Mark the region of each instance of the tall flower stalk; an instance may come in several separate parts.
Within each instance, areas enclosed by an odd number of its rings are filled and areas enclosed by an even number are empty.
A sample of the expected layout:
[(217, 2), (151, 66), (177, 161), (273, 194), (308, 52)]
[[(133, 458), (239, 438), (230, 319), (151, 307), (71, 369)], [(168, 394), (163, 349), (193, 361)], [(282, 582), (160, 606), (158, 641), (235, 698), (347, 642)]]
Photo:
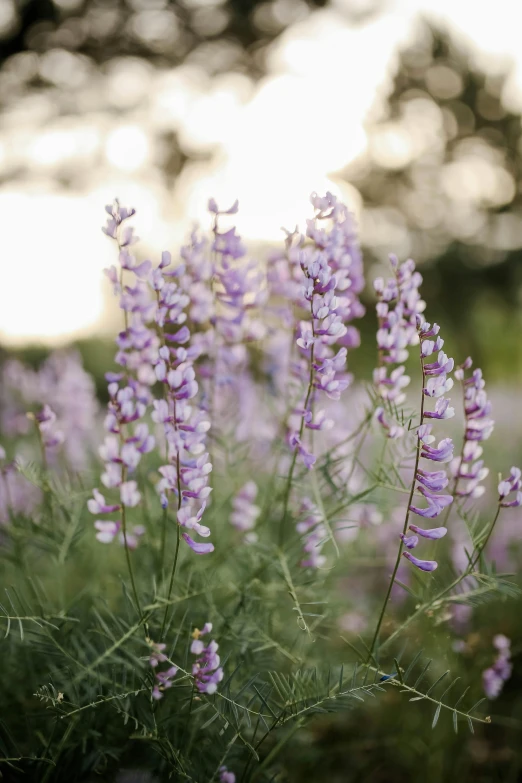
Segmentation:
[(490, 540), (503, 508), (513, 508), (522, 506), (522, 474), (519, 468), (512, 467), (509, 476), (498, 483), (498, 497), (496, 509), (491, 522), (479, 537), (467, 566), (452, 582), (416, 609), (383, 643), (382, 647), (387, 646), (393, 641), (414, 621), (422, 614), (437, 606), (441, 605), (446, 596), (462, 583), (466, 579), (474, 574), (475, 569), (481, 558)]
[[(452, 495), (462, 500), (479, 498), (485, 493), (485, 487), (482, 483), (489, 473), (489, 469), (484, 466), (484, 462), (481, 458), (483, 451), (481, 443), (489, 438), (494, 428), (494, 421), (490, 418), (491, 410), (491, 403), (488, 398), (485, 388), (485, 382), (480, 369), (475, 369), (470, 376), (466, 377), (465, 371), (471, 368), (473, 360), (469, 357), (454, 371), (455, 378), (461, 382), (462, 389), (465, 426), (461, 452), (450, 464), (450, 470), (453, 476)], [(446, 521), (449, 513), (448, 509)]]
[[(449, 405), (449, 400), (442, 396), (453, 387), (453, 380), (447, 376), (453, 370), (454, 362), (442, 351), (443, 341), (438, 335), (439, 325), (427, 323), (419, 313), (415, 313), (416, 333), (419, 349), (419, 358), (422, 380), (419, 424), (417, 430), (413, 473), (397, 556), (370, 648), (370, 659), (377, 645), (381, 627), (401, 560), (403, 556), (419, 569), (430, 572), (437, 568), (437, 561), (417, 558), (411, 551), (419, 544), (419, 537), (434, 540), (441, 538), (447, 533), (446, 527), (424, 528), (410, 523), (410, 515), (415, 514), (426, 519), (436, 518), (453, 500), (452, 496), (442, 492), (450, 482), (444, 469), (432, 470), (421, 466), (421, 459), (442, 464), (449, 462), (453, 456), (453, 444), (450, 438), (442, 439), (436, 447), (432, 445), (436, 438), (431, 433), (432, 425), (425, 420), (441, 420), (454, 416), (454, 411)], [(412, 261), (404, 262), (404, 272), (392, 261), (396, 279), (388, 282), (388, 288), (399, 296), (400, 286), (395, 287), (394, 282), (399, 281), (404, 274), (410, 280), (422, 281), (420, 276), (413, 278), (414, 266)], [(428, 503), (426, 507), (414, 505), (415, 492)], [(410, 300), (414, 302), (420, 301), (414, 285), (410, 291)], [(427, 399), (436, 399), (433, 410), (426, 409)], [(380, 384), (385, 376), (378, 372), (376, 379)], [(436, 361), (426, 362), (436, 351), (437, 355)], [(385, 284), (378, 284), (378, 289), (385, 290)], [(382, 336), (377, 342), (382, 351)], [(410, 336), (406, 344), (413, 344)], [(408, 535), (408, 527), (413, 535)]]
[[(89, 512), (97, 516), (118, 513), (119, 520), (99, 519), (95, 520), (96, 536), (101, 543), (110, 543), (118, 536), (124, 548), (135, 604), (141, 617), (142, 612), (134, 575), (130, 553), (137, 543), (137, 537), (142, 531), (140, 525), (131, 532), (128, 528), (128, 510), (139, 506), (142, 499), (136, 479), (132, 478), (144, 454), (152, 451), (156, 442), (143, 419), (151, 400), (150, 386), (155, 380), (150, 366), (157, 352), (157, 337), (148, 325), (154, 310), (154, 303), (142, 278), (148, 272), (148, 262), (139, 265), (127, 249), (138, 241), (128, 220), (134, 216), (136, 210), (121, 207), (117, 200), (106, 208), (109, 217), (103, 231), (118, 244), (119, 271), (114, 265), (106, 270), (124, 314), (125, 326), (116, 339), (117, 347), (115, 362), (123, 368), (119, 373), (107, 373), (109, 400), (104, 426), (107, 434), (99, 453), (106, 466), (100, 480), (108, 490), (118, 490), (118, 497), (108, 503), (98, 489), (94, 490), (93, 497), (88, 503)], [(131, 285), (124, 285), (124, 271), (131, 275)]]
[[(294, 411), (287, 435), (287, 442), (293, 453), (283, 496), (283, 511), (280, 529), (280, 545), (285, 541), (287, 527), (290, 495), (298, 456), (307, 469), (311, 469), (317, 458), (304, 443), (305, 430), (324, 430), (334, 425), (323, 410), (314, 411), (315, 403), (323, 395), (332, 400), (338, 400), (351, 382), (351, 377), (345, 371), (348, 347), (358, 346), (359, 336), (357, 330), (346, 324), (353, 318), (362, 315), (364, 310), (357, 297), (364, 284), (361, 267), (361, 256), (354, 232), (353, 219), (347, 209), (330, 192), (323, 197), (312, 194), (311, 201), (315, 211), (314, 218), (307, 223), (306, 238), (296, 232), (287, 235), (284, 266), (282, 272), (288, 283), (288, 277), (295, 278), (295, 268), (298, 263), (301, 273), (301, 285), (292, 288), (295, 304), (309, 314), (306, 320), (300, 320), (296, 326), (295, 344), (299, 351), (299, 356), (292, 369), (306, 391)], [(274, 287), (276, 276), (273, 268), (271, 282)]]

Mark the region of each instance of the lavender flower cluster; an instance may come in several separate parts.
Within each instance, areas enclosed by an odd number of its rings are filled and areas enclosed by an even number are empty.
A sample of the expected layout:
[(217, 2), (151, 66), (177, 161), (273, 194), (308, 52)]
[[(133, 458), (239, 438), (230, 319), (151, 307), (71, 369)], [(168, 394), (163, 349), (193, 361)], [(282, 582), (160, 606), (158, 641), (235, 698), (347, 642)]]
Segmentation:
[[(116, 363), (124, 368), (123, 372), (108, 374), (110, 400), (104, 426), (109, 433), (99, 453), (107, 465), (101, 481), (106, 487), (119, 489), (119, 503), (110, 503), (91, 501), (88, 509), (95, 514), (121, 512), (121, 521), (96, 520), (98, 539), (105, 543), (112, 541), (123, 526), (122, 542), (131, 548), (143, 530), (135, 527), (131, 539), (126, 528), (126, 509), (138, 506), (141, 496), (136, 479), (128, 480), (129, 475), (134, 475), (143, 455), (154, 450), (155, 440), (143, 419), (150, 408), (152, 421), (162, 426), (167, 445), (168, 463), (159, 468), (161, 478), (157, 485), (163, 508), (168, 509), (170, 493), (177, 497), (177, 524), (208, 538), (210, 530), (200, 523), (209, 493), (208, 476), (212, 468), (205, 450), (205, 440), (210, 424), (203, 410), (190, 402), (196, 397), (198, 390), (193, 363), (198, 354), (197, 348), (186, 347), (190, 340), (190, 332), (185, 323), (187, 316), (185, 310), (190, 300), (184, 291), (181, 279), (184, 268), (170, 269), (171, 256), (165, 251), (157, 268), (148, 260), (138, 264), (127, 248), (137, 241), (132, 228), (125, 223), (136, 213), (133, 209), (122, 208), (117, 201), (106, 210), (110, 215), (104, 232), (118, 243), (120, 271), (113, 267), (106, 271), (120, 299), (120, 306), (125, 315), (125, 329), (118, 335)], [(196, 542), (186, 531), (181, 536), (198, 555), (213, 552), (213, 544)], [(158, 381), (164, 385), (163, 400), (152, 399), (151, 387)], [(131, 285), (123, 285), (123, 272), (131, 273)]]
[(219, 645), (212, 639), (206, 646), (201, 637), (209, 634), (212, 630), (212, 623), (207, 622), (201, 630), (195, 629), (193, 635), (193, 641), (190, 649), (192, 654), (198, 656), (192, 667), (192, 672), (197, 690), (201, 693), (205, 693), (211, 695), (216, 692), (218, 685), (222, 680), (224, 675), (222, 667), (220, 665), (220, 657), (217, 653)]
[[(423, 381), (422, 393), (424, 398), (435, 398), (436, 402), (432, 411), (424, 409), (424, 400), (421, 409), (421, 419), (417, 434), (418, 441), (415, 471), (416, 490), (427, 503), (426, 508), (409, 503), (409, 511), (426, 519), (434, 519), (453, 502), (453, 495), (442, 492), (448, 486), (449, 480), (445, 469), (432, 470), (420, 466), (420, 458), (440, 465), (450, 462), (453, 457), (454, 444), (451, 438), (443, 438), (437, 446), (433, 446), (436, 437), (432, 434), (432, 423), (424, 423), (424, 419), (441, 420), (451, 418), (454, 414), (454, 410), (449, 404), (450, 400), (442, 395), (452, 388), (453, 382), (447, 375), (453, 370), (454, 363), (441, 349), (444, 341), (438, 336), (439, 330), (438, 325), (425, 322), (421, 316), (417, 315), (417, 330), (420, 346)], [(414, 535), (401, 538), (407, 549), (403, 554), (414, 565), (423, 571), (434, 571), (438, 562), (418, 559), (408, 551), (417, 546), (419, 535), (425, 539), (437, 540), (445, 536), (448, 529), (443, 526), (426, 529), (410, 523), (409, 527)], [(437, 360), (426, 363), (425, 359), (433, 355), (438, 350)]]
[[(425, 303), (421, 298), (419, 290), (423, 278), (415, 268), (414, 260), (409, 259), (400, 265), (396, 256), (390, 255), (389, 259), (394, 275), (385, 281), (381, 276), (374, 281), (374, 288), (377, 298), (376, 310), (378, 322), (377, 338), (378, 358), (378, 367), (374, 370), (373, 379), (378, 395), (384, 400), (397, 406), (402, 404), (406, 397), (404, 390), (409, 384), (411, 379), (406, 374), (404, 364), (409, 354), (408, 347), (418, 345), (417, 316), (425, 310)], [(394, 439), (402, 436), (404, 432), (402, 427), (387, 420), (383, 407), (379, 407), (375, 414), (387, 437)], [(437, 343), (437, 350), (443, 345)]]
[[(163, 698), (164, 691), (172, 687), (173, 680), (178, 671), (178, 667), (171, 665), (168, 669), (161, 671), (156, 671), (155, 676), (156, 682), (152, 691), (152, 698), (157, 701)], [(166, 645), (165, 643), (156, 643), (149, 639), (151, 651), (149, 659), (150, 666), (156, 670), (159, 664), (167, 661), (168, 659), (164, 652)]]
[[(342, 450), (334, 440), (343, 422), (337, 405), (353, 381), (347, 370), (348, 351), (359, 345), (359, 332), (351, 322), (365, 314), (360, 298), (364, 285), (362, 258), (351, 213), (331, 193), (311, 194), (313, 214), (304, 231), (286, 232), (284, 248), (271, 256), (267, 269), (249, 256), (235, 226), (228, 226), (239, 205), (223, 210), (210, 199), (212, 230), (206, 238), (195, 227), (176, 264), (165, 250), (158, 263), (137, 259), (131, 251), (138, 241), (130, 222), (136, 212), (115, 202), (106, 208), (108, 217), (104, 232), (117, 246), (117, 264), (105, 270), (121, 309), (123, 325), (116, 339), (115, 370), (107, 373), (108, 404), (103, 421), (103, 442), (98, 452), (104, 465), (87, 504), (98, 543), (118, 542), (123, 548), (140, 622), (148, 631), (150, 604), (142, 611), (132, 569), (141, 553), (128, 554), (148, 541), (144, 562), (160, 563), (154, 576), (155, 604), (165, 611), (158, 643), (146, 638), (153, 677), (151, 697), (157, 703), (186, 676), (197, 698), (216, 694), (224, 675), (211, 621), (192, 633), (189, 672), (172, 662), (165, 653), (172, 588), (186, 578), (176, 571), (181, 538), (189, 547), (181, 552), (182, 569), (197, 555), (210, 555), (228, 533), (206, 525), (226, 508), (234, 550), (258, 543), (269, 569), (272, 555), (298, 569), (324, 569), (332, 536), (348, 507), (359, 528), (373, 529), (387, 516), (364, 498), (380, 485), (381, 474), (363, 471), (360, 455), (364, 438), (355, 447), (351, 432)], [(454, 371), (454, 360), (445, 353), (439, 326), (424, 320), (425, 305), (419, 290), (422, 280), (414, 262), (390, 256), (391, 277), (376, 279), (377, 357), (366, 435), (375, 419), (385, 438), (382, 446), (400, 457), (393, 468), (400, 485), (381, 484), (408, 494), (407, 506), (390, 509), (391, 526), (379, 525), (380, 543), (394, 539), (396, 562), (369, 655), (380, 645), (379, 631), (403, 556), (423, 573), (438, 569), (438, 560), (418, 558), (413, 550), (447, 536), (453, 510), (462, 515), (483, 495), (489, 473), (481, 456), (494, 425), (481, 371), (468, 359)], [(7, 363), (0, 386), (0, 420), (9, 434), (39, 441), (45, 471), (83, 470), (89, 463), (96, 434), (97, 405), (92, 383), (75, 358), (63, 354), (45, 363), (40, 371), (28, 371), (18, 363)], [(18, 514), (33, 514), (47, 487), (30, 494), (18, 469), (23, 455), (0, 445), (0, 523), (11, 527)], [(498, 485), (497, 516), (487, 534), (476, 540), (461, 580), (470, 584), (501, 509), (522, 506), (522, 473), (515, 466)], [(485, 693), (495, 699), (511, 673), (510, 641), (496, 635), (497, 660), (482, 674)], [(447, 395), (453, 386), (452, 372), (463, 388), (464, 434), (459, 457), (451, 437), (443, 436), (442, 423), (456, 414)], [(420, 416), (405, 424), (404, 405), (410, 380), (404, 364), (417, 346), (421, 380)], [(230, 421), (247, 432), (237, 457), (228, 441)], [(296, 603), (317, 574), (302, 574), (289, 591)], [(213, 775), (224, 783), (234, 783), (236, 777), (221, 761)], [(166, 558), (173, 563), (168, 596), (163, 598)], [(279, 547), (273, 545), (270, 522), (280, 516)], [(175, 556), (170, 557), (168, 525), (176, 531)], [(351, 525), (338, 541), (356, 546)], [(324, 487), (333, 488), (331, 508), (323, 503)], [(256, 387), (258, 375), (268, 380), (261, 393)], [(258, 426), (265, 440), (248, 435)], [(403, 521), (399, 540), (393, 523)], [(219, 559), (204, 558), (202, 569)], [(223, 489), (225, 470), (231, 483)], [(375, 474), (375, 488), (366, 480)]]
[(476, 369), (469, 378), (465, 378), (465, 373), (472, 365), (472, 360), (470, 356), (455, 371), (454, 376), (462, 383), (465, 421), (465, 431), (461, 455), (453, 460), (450, 465), (450, 469), (454, 478), (454, 494), (459, 497), (476, 499), (482, 496), (485, 491), (485, 487), (482, 483), (489, 473), (489, 469), (484, 466), (484, 461), (480, 459), (483, 451), (480, 443), (490, 437), (494, 427), (494, 421), (490, 418), (491, 404), (485, 390), (485, 382), (480, 369)]
[(313, 219), (307, 221), (306, 237), (296, 230), (287, 234), (285, 251), (271, 255), (269, 282), (272, 292), (286, 296), (307, 315), (295, 324), (292, 313), (285, 314), (295, 330), (295, 340), (300, 356), (293, 364), (293, 372), (304, 391), (291, 419), (287, 439), (292, 451), (298, 453), (304, 465), (310, 470), (317, 458), (302, 441), (305, 429), (316, 431), (331, 428), (334, 422), (327, 417), (325, 410), (314, 411), (315, 402), (323, 396), (336, 402), (351, 383), (351, 377), (345, 370), (348, 349), (359, 345), (359, 333), (349, 322), (363, 315), (364, 309), (358, 297), (364, 286), (361, 255), (354, 228), (353, 218), (345, 207), (329, 192), (323, 198), (314, 193), (310, 198), (315, 212)]
[(497, 651), (497, 656), (492, 666), (487, 669), (483, 672), (483, 683), (484, 691), (488, 699), (496, 699), (500, 694), (505, 683), (511, 676), (512, 671), (511, 656), (511, 641), (505, 635), (499, 634), (493, 638), (493, 645)]

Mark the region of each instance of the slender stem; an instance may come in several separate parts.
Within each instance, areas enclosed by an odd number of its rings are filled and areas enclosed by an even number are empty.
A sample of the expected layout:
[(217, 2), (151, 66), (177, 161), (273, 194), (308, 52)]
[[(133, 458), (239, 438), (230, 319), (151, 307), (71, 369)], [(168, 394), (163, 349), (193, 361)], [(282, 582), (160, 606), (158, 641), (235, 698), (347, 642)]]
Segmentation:
[[(135, 582), (127, 539), (126, 516), (126, 506), (122, 502), (121, 507), (122, 527), (124, 542), (124, 547), (128, 570), (135, 602), (140, 620), (143, 618), (143, 614)], [(123, 468), (122, 473), (122, 481), (125, 481), (125, 472)]]
[[(180, 540), (180, 527), (179, 523), (176, 523), (177, 534), (175, 554), (172, 568), (170, 578), (169, 588), (168, 592), (167, 601), (170, 601), (177, 566), (179, 550)], [(165, 611), (161, 630), (160, 637), (162, 640), (168, 616), (169, 603), (166, 604)]]
[(477, 548), (477, 552), (475, 556), (472, 560), (467, 570), (469, 575), (474, 569), (487, 545), (488, 544), (494, 529), (500, 513), (501, 507), (499, 502), (495, 516), (487, 534), (482, 544)]
[(280, 546), (282, 546), (284, 539), (284, 535), (288, 513), (288, 508), (290, 495), (297, 456), (297, 451), (294, 451), (286, 486), (283, 504), (283, 514), (280, 529)]
[[(283, 506), (283, 514), (280, 527), (279, 546), (283, 546), (287, 524), (289, 502), (295, 468), (297, 457), (297, 448), (295, 448), (286, 485)], [(306, 413), (313, 389), (314, 378), (315, 342), (311, 345), (310, 358), (310, 369), (308, 386), (304, 404), (303, 416), (301, 420), (299, 432), (299, 440), (301, 441), (304, 432), (305, 424), (304, 414)], [(315, 339), (315, 332), (313, 310), (311, 301), (310, 306), (312, 318), (311, 317), (312, 333)]]
[(167, 529), (168, 515), (168, 511), (166, 507), (163, 511), (162, 519), (161, 538), (160, 565), (159, 575), (161, 581), (163, 578), (163, 574), (165, 562), (166, 537)]
[[(396, 560), (387, 591), (369, 651), (368, 662), (373, 656), (374, 650), (377, 643), (380, 630), (400, 563), (404, 545), (401, 537)], [(421, 450), (421, 443), (420, 438), (417, 438), (416, 454), (412, 480), (406, 510), (402, 534), (405, 535), (407, 531), (410, 513), (410, 507), (414, 493)], [(420, 362), (422, 375), (420, 417), (420, 426), (422, 426), (424, 418), (424, 406), (425, 398), (424, 394), (425, 378), (424, 366), (422, 354), (422, 342), (420, 342)]]
[[(167, 620), (170, 600), (174, 582), (178, 559), (180, 540), (180, 524), (176, 518), (176, 531), (177, 533), (175, 555), (171, 572), (166, 604), (160, 637), (163, 638), (163, 636)], [(177, 472), (177, 483), (178, 501), (177, 510), (181, 509), (182, 496), (181, 485), (180, 462), (180, 453), (178, 449), (176, 454)], [(176, 420), (176, 415), (175, 400), (174, 403), (174, 417)]]
[(491, 524), (489, 531), (482, 544), (477, 547), (476, 553), (472, 558), (467, 568), (455, 579), (450, 584), (428, 601), (417, 608), (415, 612), (406, 619), (382, 644), (381, 648), (386, 647), (396, 638), (418, 617), (443, 598), (456, 587), (466, 578), (472, 575), (476, 565), (489, 542), (499, 516), (501, 508), (499, 503), (494, 519)]

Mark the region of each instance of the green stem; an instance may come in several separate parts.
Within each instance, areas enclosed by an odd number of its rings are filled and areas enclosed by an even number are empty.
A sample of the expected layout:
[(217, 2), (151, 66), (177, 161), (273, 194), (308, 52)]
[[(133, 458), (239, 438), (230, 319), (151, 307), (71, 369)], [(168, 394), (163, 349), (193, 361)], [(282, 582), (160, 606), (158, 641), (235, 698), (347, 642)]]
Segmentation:
[[(177, 536), (175, 554), (172, 568), (171, 573), (168, 593), (167, 597), (167, 601), (170, 601), (177, 566), (179, 550), (180, 540), (180, 527), (177, 522)], [(160, 638), (163, 638), (165, 628), (168, 614), (169, 604), (167, 603), (165, 610), (161, 631)]]
[[(283, 546), (287, 526), (289, 503), (290, 496), (297, 457), (297, 447), (294, 451), (290, 469), (285, 490), (283, 506), (283, 513), (280, 527), (279, 546)], [(310, 369), (308, 387), (304, 404), (304, 413), (308, 409), (308, 406), (313, 389), (314, 373), (315, 343), (311, 345), (310, 360)], [(304, 434), (305, 423), (304, 414), (301, 420), (299, 435), (300, 442)], [(315, 339), (314, 318), (312, 308), (312, 301), (310, 306), (312, 317), (311, 323), (312, 325), (312, 334)]]
[[(180, 525), (176, 518), (176, 533), (177, 533), (175, 554), (171, 572), (166, 604), (165, 611), (160, 636), (161, 640), (163, 637), (168, 616), (169, 602), (171, 597), (176, 571), (178, 559), (180, 542)], [(178, 512), (181, 507), (182, 496), (181, 491), (180, 460), (180, 454), (178, 450), (176, 457), (177, 465), (177, 479), (178, 501)], [(175, 412), (173, 416), (177, 416)]]
[(166, 539), (168, 516), (168, 511), (166, 507), (163, 511), (162, 522), (161, 541), (160, 562), (160, 566), (159, 575), (161, 582), (163, 579), (163, 575), (165, 560)]
[[(143, 614), (135, 582), (128, 544), (127, 539), (126, 514), (126, 508), (122, 502), (121, 507), (122, 525), (125, 553), (130, 580), (131, 582), (134, 599), (140, 620), (143, 618)], [(122, 481), (125, 481), (125, 476), (122, 474)]]
[(496, 513), (484, 542), (477, 548), (476, 556), (473, 556), (466, 570), (441, 591), (428, 601), (423, 604), (394, 631), (382, 644), (381, 648), (386, 647), (406, 629), (412, 622), (442, 599), (465, 579), (472, 575), (476, 565), (489, 542), (499, 516), (501, 507), (499, 503)]
[(250, 779), (250, 783), (253, 783), (259, 776), (262, 772), (276, 757), (293, 736), (301, 727), (303, 723), (303, 719), (298, 719), (290, 729), (279, 741), (266, 757), (265, 757), (261, 763), (253, 773)]
[[(387, 591), (371, 644), (367, 663), (371, 660), (377, 643), (380, 630), (400, 563), (404, 545), (401, 537), (396, 560)], [(405, 535), (407, 531), (410, 513), (410, 507), (414, 493), (421, 450), (421, 443), (420, 438), (417, 438), (416, 454), (412, 480), (406, 510), (402, 534)], [(420, 342), (420, 362), (422, 375), (421, 392), (420, 421), (420, 426), (422, 426), (424, 417), (424, 394), (425, 376), (422, 352), (422, 342)]]

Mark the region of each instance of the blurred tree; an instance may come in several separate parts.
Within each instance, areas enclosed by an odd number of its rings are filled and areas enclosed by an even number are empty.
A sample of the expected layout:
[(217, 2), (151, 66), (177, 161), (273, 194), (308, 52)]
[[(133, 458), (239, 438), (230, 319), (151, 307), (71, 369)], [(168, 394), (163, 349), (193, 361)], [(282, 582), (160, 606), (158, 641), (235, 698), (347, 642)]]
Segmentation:
[[(172, 77), (175, 67), (185, 64), (194, 66), (209, 77), (232, 73), (244, 79), (245, 85), (264, 74), (267, 46), (293, 23), (305, 18), (313, 9), (326, 5), (326, 0), (0, 0), (0, 111), (6, 131), (34, 126), (69, 132), (80, 117), (88, 127), (90, 121), (99, 126), (101, 117), (111, 120), (128, 117), (139, 111), (152, 114), (147, 104), (159, 77)], [(1, 163), (0, 181), (13, 181), (30, 175), (34, 155), (44, 162), (45, 172), (61, 185), (81, 188), (85, 183), (86, 171), (92, 172), (98, 163), (91, 148), (95, 142), (84, 140), (82, 150), (60, 155), (53, 146), (57, 140), (52, 138), (29, 154), (21, 148)], [(148, 129), (154, 152), (151, 163), (160, 169), (168, 184), (181, 172), (188, 159), (207, 159), (207, 152), (195, 149), (190, 139), (182, 138), (171, 113), (163, 123), (157, 116)], [(340, 11), (356, 24), (378, 12), (387, 0), (349, 0)], [(201, 83), (201, 73), (195, 77), (196, 87)], [(179, 84), (171, 89), (179, 94)]]
[(522, 292), (522, 129), (519, 99), (511, 88), (508, 64), (481, 61), (444, 30), (422, 22), (414, 42), (400, 53), (388, 98), (368, 121), (368, 145), (365, 154), (341, 173), (360, 191), (364, 205), (363, 238), (369, 257), (384, 259), (391, 248), (402, 257), (410, 255), (423, 265), (426, 295), (444, 323), (453, 322), (454, 330), (462, 339), (460, 348), (480, 355), (492, 349), (506, 368), (517, 362), (520, 371), (519, 351), (510, 353), (520, 328), (518, 311)]

